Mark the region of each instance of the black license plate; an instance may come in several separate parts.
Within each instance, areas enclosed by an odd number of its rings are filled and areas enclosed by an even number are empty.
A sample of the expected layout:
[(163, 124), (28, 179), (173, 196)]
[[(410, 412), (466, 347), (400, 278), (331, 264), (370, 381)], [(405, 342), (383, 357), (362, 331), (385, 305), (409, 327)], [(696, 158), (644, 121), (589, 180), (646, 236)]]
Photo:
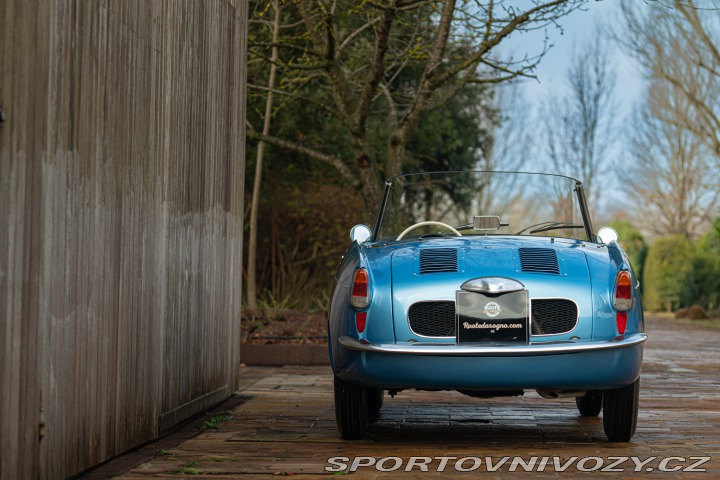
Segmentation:
[(528, 343), (528, 291), (520, 291), (491, 296), (481, 293), (462, 291), (457, 291), (456, 297), (457, 337), (457, 343)]

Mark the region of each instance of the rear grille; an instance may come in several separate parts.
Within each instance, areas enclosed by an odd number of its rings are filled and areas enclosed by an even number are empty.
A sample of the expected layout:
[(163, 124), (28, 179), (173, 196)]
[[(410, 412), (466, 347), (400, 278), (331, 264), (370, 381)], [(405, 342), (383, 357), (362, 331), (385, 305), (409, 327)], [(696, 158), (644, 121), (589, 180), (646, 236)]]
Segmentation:
[(419, 302), (411, 305), (408, 314), (409, 324), (412, 331), (418, 335), (430, 337), (455, 337), (455, 301), (429, 301), (427, 302)]
[(456, 249), (450, 248), (436, 248), (434, 249), (424, 249), (420, 251), (420, 274), (447, 272), (458, 272), (458, 253)]
[[(417, 335), (429, 337), (456, 337), (455, 301), (428, 301), (413, 304), (409, 309), (408, 318), (411, 330)], [(578, 310), (575, 303), (566, 299), (532, 299), (532, 335), (546, 335), (567, 333), (575, 328), (578, 318)]]
[(559, 274), (559, 266), (556, 251), (552, 249), (544, 248), (521, 248), (518, 250), (522, 272), (530, 272), (554, 274)]
[(566, 333), (574, 329), (578, 319), (578, 312), (576, 304), (570, 300), (562, 299), (532, 299), (532, 335), (542, 335)]

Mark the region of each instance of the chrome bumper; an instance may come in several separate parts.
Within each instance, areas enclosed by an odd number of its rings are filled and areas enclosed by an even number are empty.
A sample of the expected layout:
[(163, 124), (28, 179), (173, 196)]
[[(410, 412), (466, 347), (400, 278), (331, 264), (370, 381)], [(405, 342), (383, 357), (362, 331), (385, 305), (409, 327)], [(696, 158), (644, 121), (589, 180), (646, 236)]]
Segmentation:
[(590, 342), (538, 342), (520, 345), (465, 345), (429, 343), (377, 344), (362, 342), (347, 336), (342, 336), (339, 340), (340, 344), (349, 349), (362, 352), (405, 355), (439, 356), (510, 357), (560, 355), (627, 348), (642, 344), (646, 341), (647, 335), (640, 333), (616, 338), (611, 340)]

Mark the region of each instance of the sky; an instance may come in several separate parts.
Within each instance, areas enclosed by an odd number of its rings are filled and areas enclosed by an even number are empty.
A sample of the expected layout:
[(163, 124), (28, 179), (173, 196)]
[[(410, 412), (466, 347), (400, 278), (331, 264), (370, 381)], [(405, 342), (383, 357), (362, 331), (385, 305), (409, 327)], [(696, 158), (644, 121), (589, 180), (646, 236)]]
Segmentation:
[[(545, 98), (558, 88), (567, 88), (565, 76), (574, 47), (587, 44), (595, 34), (602, 33), (599, 27), (609, 25), (617, 21), (620, 1), (616, 0), (591, 0), (582, 11), (576, 11), (559, 21), (563, 28), (564, 33), (553, 27), (546, 30), (551, 42), (554, 45), (541, 61), (536, 71), (538, 81), (532, 80), (522, 81), (522, 90), (527, 99), (535, 103)], [(624, 117), (630, 113), (633, 105), (641, 100), (644, 90), (644, 83), (641, 74), (633, 60), (612, 43), (613, 50), (610, 57), (614, 59), (617, 78), (617, 84), (615, 93), (620, 109), (619, 114)], [(516, 36), (509, 39), (509, 50), (519, 55), (535, 45), (540, 45), (545, 32), (536, 32)]]
[[(577, 10), (559, 21), (563, 31), (551, 26), (544, 32), (532, 32), (520, 34), (510, 38), (506, 47), (516, 59), (526, 53), (538, 53), (546, 33), (553, 46), (542, 59), (535, 72), (538, 80), (528, 79), (520, 82), (520, 92), (535, 110), (532, 115), (539, 115), (543, 102), (569, 88), (566, 76), (574, 50), (588, 44), (594, 35), (608, 35), (607, 27), (619, 21), (620, 0), (590, 0), (582, 10)], [(612, 50), (609, 55), (612, 60), (616, 75), (615, 100), (618, 108), (614, 123), (618, 130), (609, 154), (613, 165), (624, 157), (622, 147), (626, 139), (621, 138), (625, 121), (631, 114), (634, 106), (641, 103), (645, 92), (645, 84), (642, 73), (635, 61), (621, 50), (612, 40), (608, 44)], [(598, 199), (597, 211), (610, 212), (614, 211), (613, 205), (618, 205), (617, 199), (621, 197), (615, 177), (615, 168), (610, 168), (604, 175), (602, 196)], [(548, 162), (540, 149), (535, 151), (542, 163)], [(538, 168), (528, 165), (530, 171)]]

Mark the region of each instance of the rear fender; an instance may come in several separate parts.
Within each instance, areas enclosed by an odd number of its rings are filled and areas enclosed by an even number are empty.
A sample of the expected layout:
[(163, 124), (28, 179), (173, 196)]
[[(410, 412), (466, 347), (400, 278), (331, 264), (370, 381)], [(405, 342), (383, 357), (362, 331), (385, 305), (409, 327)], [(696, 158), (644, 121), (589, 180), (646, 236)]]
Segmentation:
[[(331, 364), (336, 371), (349, 362), (356, 354), (340, 348), (337, 339), (343, 336), (374, 342), (394, 342), (395, 336), (392, 319), (390, 255), (382, 255), (377, 251), (383, 248), (372, 248), (371, 243), (360, 245), (354, 244), (347, 252), (337, 273), (331, 299), (328, 324), (329, 350)], [(368, 269), (371, 305), (364, 309), (355, 309), (348, 303), (355, 271), (360, 267)], [(356, 312), (367, 312), (367, 321), (365, 329), (361, 334), (357, 330), (355, 320)]]
[(588, 251), (586, 256), (592, 281), (594, 307), (593, 340), (611, 339), (618, 336), (616, 317), (617, 312), (613, 305), (614, 287), (617, 274), (621, 269), (630, 271), (634, 287), (633, 292), (634, 298), (633, 307), (627, 312), (628, 318), (625, 335), (644, 331), (642, 303), (638, 288), (638, 282), (625, 254), (615, 241), (607, 245), (601, 246), (593, 251)]

